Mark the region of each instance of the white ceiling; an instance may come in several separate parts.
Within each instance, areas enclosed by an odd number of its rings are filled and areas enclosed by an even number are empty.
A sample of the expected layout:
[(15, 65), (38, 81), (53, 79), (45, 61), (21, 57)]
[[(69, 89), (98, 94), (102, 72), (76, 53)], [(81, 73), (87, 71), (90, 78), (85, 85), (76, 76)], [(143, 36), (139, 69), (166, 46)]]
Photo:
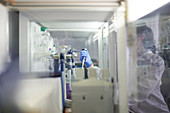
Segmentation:
[(22, 11), (22, 15), (23, 14), (29, 18), (31, 19), (29, 20), (36, 20), (44, 22), (57, 21), (97, 21), (101, 22), (106, 21), (113, 15), (113, 11)]
[(97, 29), (101, 27), (104, 23), (105, 22), (99, 22), (95, 21), (97, 22), (93, 21), (95, 22), (91, 21), (92, 22), (84, 21), (55, 21), (51, 22), (40, 22), (41, 24), (49, 29)]
[(35, 5), (41, 6), (39, 5), (70, 5), (68, 6), (73, 5), (105, 5), (109, 6), (110, 5), (114, 5), (119, 4), (117, 3), (121, 0), (15, 0), (9, 1), (11, 0), (5, 0), (12, 3), (12, 5), (22, 6), (22, 5), (26, 6), (30, 5), (34, 6)]
[[(61, 2), (65, 1), (67, 2), (63, 4), (66, 6), (54, 6), (56, 7), (50, 6), (43, 6), (39, 7), (33, 6), (29, 6), (22, 4), (24, 6), (20, 6), (18, 7), (20, 11), (20, 15), (22, 15), (29, 19), (31, 21), (37, 22), (46, 27), (50, 29), (76, 29), (73, 31), (67, 31), (68, 33), (69, 38), (87, 38), (91, 35), (94, 34), (94, 31), (89, 31), (83, 32), (79, 31), (79, 29), (83, 30), (96, 29), (100, 28), (104, 23), (110, 19), (114, 12), (116, 7), (114, 7), (112, 2), (119, 1), (117, 0), (85, 0), (87, 1), (79, 0), (36, 0), (37, 3), (39, 1), (51, 2), (49, 1), (57, 1)], [(55, 34), (53, 30), (53, 36), (56, 37), (64, 37), (65, 34), (64, 34), (62, 30), (60, 34), (57, 30)], [(17, 7), (17, 2), (31, 2), (29, 3), (35, 2), (34, 0), (14, 0), (16, 3), (13, 7)], [(66, 3), (71, 1), (73, 1), (72, 5), (76, 5), (70, 7), (68, 3)], [(76, 4), (76, 1), (80, 1), (80, 3), (85, 5), (81, 6), (83, 5)], [(100, 5), (105, 4), (104, 7)], [(86, 3), (81, 3), (82, 2), (88, 2)], [(91, 1), (95, 1), (94, 3)], [(97, 3), (98, 5), (95, 4)]]
[[(39, 22), (41, 25), (46, 27), (50, 29), (77, 29), (77, 31), (72, 32), (73, 35), (69, 37), (71, 38), (73, 37), (86, 38), (84, 37), (88, 38), (92, 33), (94, 33), (93, 31), (83, 32), (78, 32), (80, 28), (82, 31), (82, 29), (86, 30), (93, 29), (97, 29), (101, 27), (104, 23), (105, 20), (107, 20), (112, 16), (113, 12), (107, 12), (101, 11), (103, 12), (97, 11), (89, 11), (91, 12), (85, 11), (68, 11), (70, 12), (64, 11), (21, 11), (21, 13), (19, 14), (26, 16), (28, 19), (29, 17), (31, 21)], [(59, 37), (56, 35), (55, 33), (55, 37)], [(63, 37), (65, 36), (60, 36)]]
[[(28, 18), (32, 21), (40, 23), (41, 25), (46, 27), (50, 29), (77, 29), (77, 31), (75, 30), (71, 33), (74, 35), (70, 36), (70, 38), (74, 37), (75, 38), (79, 37), (80, 38), (88, 38), (91, 34), (95, 33), (93, 31), (83, 32), (78, 32), (80, 28), (81, 29), (87, 30), (92, 29), (97, 29), (101, 27), (104, 23), (106, 21), (113, 15), (113, 11), (76, 11), (21, 11), (20, 14), (23, 15)], [(55, 37), (59, 37), (56, 35), (55, 33)], [(65, 36), (60, 36), (63, 37)]]

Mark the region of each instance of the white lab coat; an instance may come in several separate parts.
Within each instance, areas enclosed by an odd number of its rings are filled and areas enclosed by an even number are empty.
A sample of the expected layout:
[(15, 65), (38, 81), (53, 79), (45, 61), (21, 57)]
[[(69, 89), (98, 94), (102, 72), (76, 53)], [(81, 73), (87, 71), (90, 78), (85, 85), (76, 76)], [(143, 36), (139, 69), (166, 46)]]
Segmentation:
[(88, 68), (91, 69), (95, 69), (96, 71), (96, 78), (100, 80), (102, 79), (102, 72), (100, 68), (96, 66), (93, 65), (93, 64)]
[(142, 50), (138, 51), (137, 66), (138, 85), (138, 96), (135, 100), (131, 98), (129, 98), (129, 109), (135, 112), (136, 113), (170, 113), (162, 95), (160, 91), (161, 79), (164, 69), (165, 68), (163, 59), (159, 56), (154, 54), (149, 50)]

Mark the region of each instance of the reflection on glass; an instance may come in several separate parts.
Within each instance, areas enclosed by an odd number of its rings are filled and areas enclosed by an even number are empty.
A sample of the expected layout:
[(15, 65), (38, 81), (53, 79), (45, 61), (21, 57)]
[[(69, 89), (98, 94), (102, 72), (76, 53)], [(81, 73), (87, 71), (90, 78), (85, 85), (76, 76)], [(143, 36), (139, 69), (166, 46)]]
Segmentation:
[(169, 113), (170, 97), (170, 93), (167, 86), (170, 85), (169, 70), (170, 64), (169, 49), (169, 40), (170, 34), (169, 36), (170, 21), (169, 17), (170, 13), (167, 17), (167, 12), (165, 17), (163, 10), (164, 11), (169, 9), (168, 4), (166, 7), (162, 7), (162, 8), (136, 21), (136, 67), (137, 73), (136, 71), (137, 83), (137, 97), (135, 98), (131, 96), (129, 96), (129, 109), (134, 112), (141, 113), (155, 112), (160, 112)]

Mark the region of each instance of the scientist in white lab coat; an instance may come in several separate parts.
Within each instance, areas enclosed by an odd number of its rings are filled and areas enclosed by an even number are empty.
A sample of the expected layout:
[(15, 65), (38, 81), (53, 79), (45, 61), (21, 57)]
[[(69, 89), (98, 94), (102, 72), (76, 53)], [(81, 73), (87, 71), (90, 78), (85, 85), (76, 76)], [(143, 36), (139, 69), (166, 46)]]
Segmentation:
[[(137, 28), (137, 36), (138, 34), (137, 43), (138, 47), (137, 48), (137, 62), (138, 90), (138, 98), (134, 99), (129, 98), (129, 108), (132, 113), (170, 113), (162, 95), (160, 91), (161, 79), (163, 73), (165, 68), (163, 59), (159, 56), (155, 54), (155, 47), (153, 44), (153, 34), (152, 30), (149, 27), (143, 26)], [(85, 55), (86, 59), (85, 64), (87, 68), (94, 68), (94, 67), (88, 52), (87, 50), (82, 50), (80, 60), (83, 61), (83, 58)], [(149, 44), (147, 43), (148, 44), (145, 43), (149, 41)]]
[[(165, 68), (163, 59), (158, 55), (153, 53), (155, 52), (155, 51), (154, 47), (156, 47), (152, 45), (153, 39), (153, 33), (151, 29), (145, 25), (137, 27), (137, 67), (138, 87), (138, 97), (135, 99), (131, 99), (129, 96), (129, 109), (135, 113), (170, 113), (162, 95), (160, 90), (161, 82), (161, 78)], [(148, 44), (147, 41), (150, 41)]]

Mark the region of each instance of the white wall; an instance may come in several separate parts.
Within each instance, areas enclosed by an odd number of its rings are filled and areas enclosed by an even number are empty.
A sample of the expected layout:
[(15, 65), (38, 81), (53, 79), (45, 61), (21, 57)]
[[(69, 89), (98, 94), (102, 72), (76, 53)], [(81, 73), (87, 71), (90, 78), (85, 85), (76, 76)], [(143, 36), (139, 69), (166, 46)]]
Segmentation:
[(1, 3), (0, 5), (0, 75), (5, 69), (5, 63), (9, 61), (8, 45), (8, 11), (6, 7), (4, 7)]
[(102, 35), (102, 30), (98, 32), (98, 50), (99, 54), (98, 52), (99, 58), (99, 66), (102, 70), (103, 68), (103, 54), (102, 43), (102, 39), (103, 35), (102, 37), (103, 33)]
[(88, 38), (90, 39), (86, 40), (86, 44), (85, 45), (89, 52), (91, 59), (94, 59), (99, 60), (98, 51), (98, 40), (97, 40), (93, 38)]
[(127, 15), (128, 19), (127, 17), (128, 22), (132, 22), (148, 14), (164, 5), (170, 1), (168, 0), (127, 0)]
[(30, 23), (28, 18), (24, 16), (23, 12), (20, 12), (19, 21), (19, 32), (20, 30), (19, 35), (19, 56), (20, 68), (20, 72), (30, 72), (31, 67), (30, 64), (30, 42), (29, 31)]

